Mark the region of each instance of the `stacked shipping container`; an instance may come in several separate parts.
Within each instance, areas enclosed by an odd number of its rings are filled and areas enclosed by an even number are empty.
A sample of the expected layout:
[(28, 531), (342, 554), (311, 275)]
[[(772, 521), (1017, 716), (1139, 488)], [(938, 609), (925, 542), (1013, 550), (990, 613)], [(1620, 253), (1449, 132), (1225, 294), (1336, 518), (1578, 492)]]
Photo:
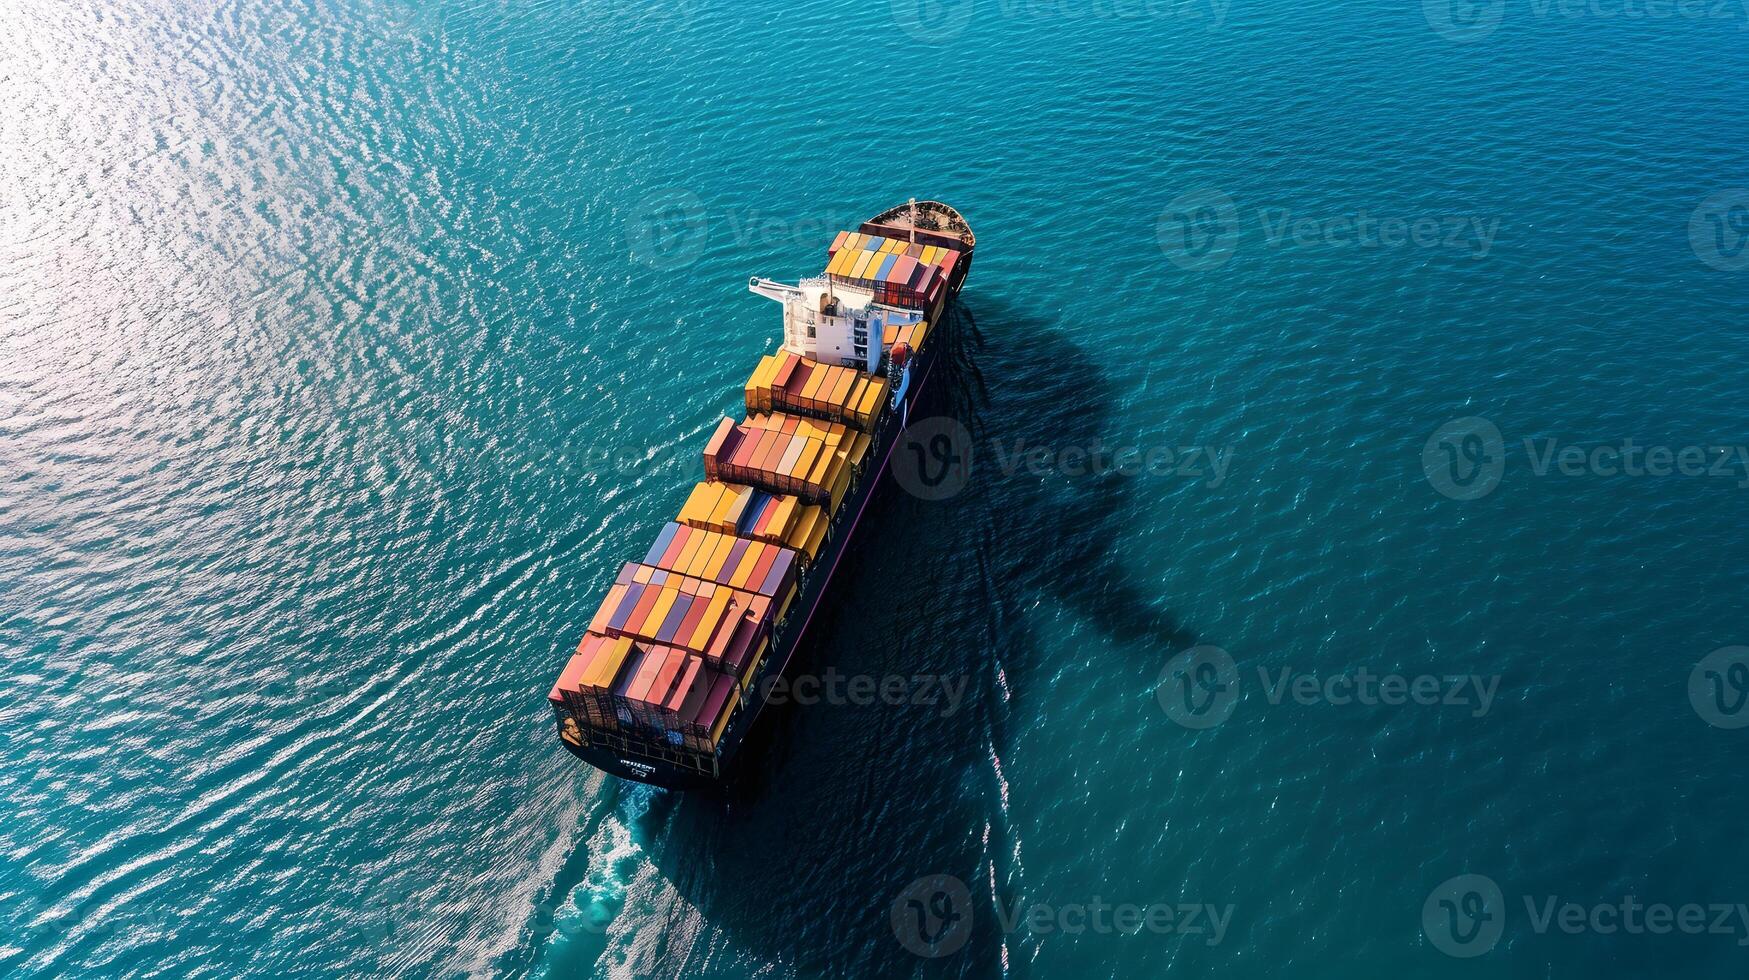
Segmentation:
[(694, 751), (713, 752), (715, 742), (769, 649), (772, 629), (795, 596), (798, 567), (794, 550), (670, 522), (641, 563), (627, 563), (592, 620), (588, 632), (549, 697), (593, 729), (634, 732)]
[(850, 232), (840, 232), (830, 249), (826, 275), (832, 280), (874, 291), (876, 302), (908, 308), (925, 308), (933, 304), (950, 280), (963, 254), (957, 250)]
[(822, 506), (803, 503), (792, 495), (775, 495), (753, 487), (731, 483), (704, 481), (696, 485), (680, 513), (680, 524), (787, 546), (801, 553), (804, 561), (811, 560), (817, 554), (826, 532), (828, 517)]
[(867, 376), (848, 366), (823, 364), (786, 349), (763, 357), (745, 387), (745, 403), (749, 413), (780, 411), (803, 413), (817, 418), (844, 423), (864, 431), (871, 431), (886, 401), (888, 382), (884, 376)]
[(775, 493), (795, 495), (813, 504), (828, 503), (834, 511), (858, 470), (872, 440), (869, 435), (839, 423), (819, 421), (782, 413), (752, 414), (740, 424), (724, 417), (704, 450), (704, 467), (707, 479), (747, 484)]
[(913, 350), (920, 350), (930, 328), (928, 321), (921, 321), (916, 324), (886, 327), (883, 340), (886, 349), (890, 350), (899, 344), (904, 344)]

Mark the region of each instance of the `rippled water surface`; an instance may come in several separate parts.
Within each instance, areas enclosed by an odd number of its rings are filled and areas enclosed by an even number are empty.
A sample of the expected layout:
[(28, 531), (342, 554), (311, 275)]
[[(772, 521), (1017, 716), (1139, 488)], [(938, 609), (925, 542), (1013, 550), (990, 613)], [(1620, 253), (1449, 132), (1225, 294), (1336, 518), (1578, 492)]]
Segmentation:
[[(1562, 4), (1011, 3), (400, 0), (12, 2), (0, 10), (0, 970), (10, 976), (1643, 976), (1742, 976), (1749, 923), (1706, 935), (1539, 931), (1525, 903), (1749, 903), (1744, 752), (1728, 652), (1690, 697), (1690, 675), (1709, 652), (1749, 641), (1749, 461), (1706, 475), (1614, 475), (1592, 448), (1748, 445), (1749, 17), (1741, 6)], [(971, 482), (949, 501), (880, 496), (800, 656), (809, 673), (944, 677), (962, 687), (953, 705), (793, 705), (762, 720), (745, 780), (721, 800), (610, 783), (560, 751), (543, 697), (619, 562), (641, 551), (698, 477), (697, 451), (780, 326), (743, 277), (813, 273), (832, 232), (912, 195), (951, 201), (972, 219), (982, 246), (957, 322), (968, 355), (942, 389), (975, 436)], [(1280, 674), (1477, 677), (1488, 703), (1382, 705), (1271, 693)], [(1156, 698), (1170, 657), (1202, 643), (1230, 653), (1237, 698), (1224, 724), (1185, 727)], [(1222, 931), (1058, 929), (1092, 904), (1206, 904), (1226, 913)], [(909, 884), (931, 874), (965, 884), (948, 955), (923, 960), (906, 945)], [(1498, 938), (1453, 946), (1439, 890), (1457, 874), (1482, 874), (1500, 890)], [(1084, 475), (1073, 454), (1096, 446), (1219, 453), (1220, 469)], [(1550, 442), (1583, 450), (1570, 472), (1537, 464)], [(1045, 926), (1005, 921), (1040, 905)]]

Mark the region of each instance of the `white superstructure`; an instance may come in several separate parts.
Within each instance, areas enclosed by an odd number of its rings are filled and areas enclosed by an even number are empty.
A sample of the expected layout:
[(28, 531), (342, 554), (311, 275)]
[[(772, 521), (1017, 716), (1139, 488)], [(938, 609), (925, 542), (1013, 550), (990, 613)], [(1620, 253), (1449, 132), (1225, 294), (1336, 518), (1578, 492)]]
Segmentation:
[(793, 286), (757, 277), (750, 280), (750, 292), (781, 302), (784, 308), (784, 348), (822, 363), (844, 365), (871, 373), (879, 370), (883, 356), (883, 339), (886, 327), (915, 324), (922, 319), (922, 313), (875, 304), (872, 291), (829, 281), (825, 278), (805, 279)]

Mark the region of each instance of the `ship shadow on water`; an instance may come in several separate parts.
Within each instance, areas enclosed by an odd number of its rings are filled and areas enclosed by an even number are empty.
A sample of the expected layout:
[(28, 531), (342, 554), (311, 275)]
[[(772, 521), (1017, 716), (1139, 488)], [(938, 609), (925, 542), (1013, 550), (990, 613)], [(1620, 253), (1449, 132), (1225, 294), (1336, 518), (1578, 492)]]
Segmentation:
[[(873, 502), (789, 673), (822, 679), (820, 700), (770, 706), (751, 736), (738, 779), (719, 797), (660, 794), (639, 820), (648, 858), (673, 891), (627, 940), (629, 964), (639, 976), (743, 975), (761, 963), (777, 963), (780, 975), (985, 976), (1022, 972), (1032, 956), (999, 928), (991, 896), (1012, 897), (1022, 888), (1007, 821), (1002, 764), (1014, 736), (1036, 717), (1035, 688), (1061, 659), (1028, 634), (1025, 612), (1039, 603), (1055, 603), (1111, 641), (1112, 650), (1150, 651), (1111, 665), (1113, 682), (1149, 684), (1165, 659), (1151, 654), (1199, 642), (1152, 593), (1125, 575), (1112, 551), (1138, 480), (1112, 474), (1065, 479), (1003, 472), (1003, 456), (1018, 445), (1087, 446), (1123, 427), (1110, 387), (1097, 365), (1063, 328), (995, 303), (956, 308), (950, 346), (911, 424), (938, 413), (960, 419), (972, 434), (973, 462), (964, 490), (946, 500), (922, 500), (889, 481)], [(907, 886), (929, 874), (958, 878), (971, 896), (968, 910), (908, 901)], [(923, 958), (905, 945), (918, 931), (962, 947), (938, 958)], [(851, 676), (867, 676), (902, 694), (885, 699), (850, 692)], [(835, 675), (842, 679), (835, 699), (824, 685)]]

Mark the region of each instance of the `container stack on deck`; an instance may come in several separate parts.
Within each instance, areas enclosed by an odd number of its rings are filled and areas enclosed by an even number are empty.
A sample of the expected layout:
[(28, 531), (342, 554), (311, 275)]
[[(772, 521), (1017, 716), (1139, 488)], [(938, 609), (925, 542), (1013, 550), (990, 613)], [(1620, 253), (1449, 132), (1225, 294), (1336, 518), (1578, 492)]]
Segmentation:
[(680, 514), (680, 522), (690, 526), (787, 546), (801, 553), (804, 561), (810, 561), (817, 555), (828, 525), (828, 519), (824, 506), (803, 503), (795, 496), (769, 493), (754, 487), (725, 482), (705, 481), (696, 484)]
[(826, 274), (831, 280), (872, 290), (878, 303), (914, 308), (929, 308), (944, 289), (961, 257), (961, 252), (940, 246), (911, 243), (859, 233), (840, 232), (830, 250)]
[(795, 595), (798, 566), (796, 551), (769, 543), (670, 522), (641, 562), (626, 563), (549, 698), (587, 727), (655, 739), (696, 752), (710, 752), (769, 649), (772, 628)]
[(871, 430), (886, 402), (888, 383), (886, 377), (865, 375), (848, 366), (822, 364), (787, 350), (781, 350), (762, 358), (745, 388), (745, 402), (748, 413), (780, 411), (798, 413), (825, 420), (843, 423), (866, 432)]
[(834, 511), (841, 502), (872, 441), (869, 434), (835, 422), (825, 422), (786, 413), (756, 413), (739, 423), (724, 417), (704, 450), (704, 468), (707, 479), (751, 485), (776, 494), (794, 495), (812, 504), (829, 504)]
[[(790, 610), (809, 564), (818, 557), (847, 493), (862, 475), (875, 430), (888, 406), (888, 379), (782, 351), (763, 357), (744, 388), (745, 419), (722, 418), (703, 453), (706, 480), (695, 485), (676, 521), (666, 525), (642, 561), (625, 563), (548, 698), (561, 719), (561, 735), (576, 744), (608, 737), (617, 750), (659, 758), (685, 758), (705, 770), (772, 647), (774, 629)], [(875, 291), (877, 302), (912, 308), (929, 306), (946, 286), (962, 253), (946, 248), (841, 231), (829, 251), (828, 278)], [(920, 349), (930, 324), (887, 328), (883, 348), (903, 342)]]

